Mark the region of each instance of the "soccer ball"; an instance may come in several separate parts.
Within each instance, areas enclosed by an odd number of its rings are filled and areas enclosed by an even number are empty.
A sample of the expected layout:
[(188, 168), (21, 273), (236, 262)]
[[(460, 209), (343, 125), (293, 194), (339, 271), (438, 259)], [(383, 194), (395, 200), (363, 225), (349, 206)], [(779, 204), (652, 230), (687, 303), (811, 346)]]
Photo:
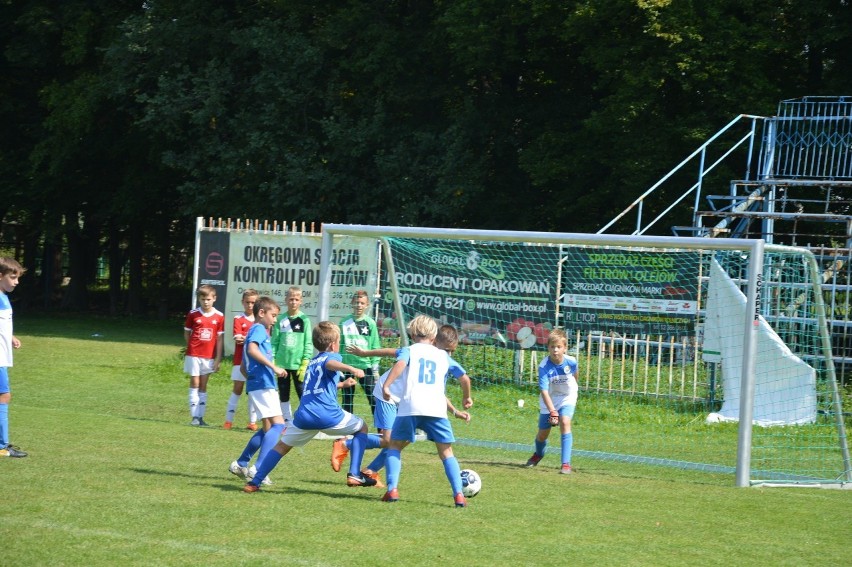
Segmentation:
[(481, 491), (482, 485), (481, 477), (475, 471), (468, 469), (461, 470), (462, 488), (462, 492), (465, 497), (471, 498), (477, 495)]

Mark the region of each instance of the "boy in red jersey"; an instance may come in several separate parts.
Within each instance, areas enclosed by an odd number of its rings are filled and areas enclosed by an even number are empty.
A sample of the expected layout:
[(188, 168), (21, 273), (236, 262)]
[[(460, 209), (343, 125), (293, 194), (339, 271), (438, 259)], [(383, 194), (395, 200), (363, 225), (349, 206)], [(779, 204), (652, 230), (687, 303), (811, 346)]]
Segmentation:
[(184, 333), (187, 345), (184, 366), (184, 372), (190, 376), (189, 393), (189, 405), (193, 426), (207, 426), (203, 419), (206, 411), (208, 376), (219, 370), (223, 352), (224, 315), (213, 306), (216, 299), (216, 291), (212, 285), (200, 285), (196, 293), (199, 306), (188, 313), (185, 320)]
[[(255, 320), (253, 308), (259, 294), (256, 290), (249, 288), (244, 291), (241, 302), (245, 313), (235, 316), (233, 323), (233, 334), (235, 345), (231, 378), (233, 385), (233, 389), (227, 405), (224, 429), (231, 429), (239, 399), (242, 394), (246, 380), (241, 371), (240, 367), (243, 356), (245, 339), (248, 332)], [(247, 398), (248, 402), (249, 417), (248, 430), (257, 431), (257, 413), (251, 399)]]

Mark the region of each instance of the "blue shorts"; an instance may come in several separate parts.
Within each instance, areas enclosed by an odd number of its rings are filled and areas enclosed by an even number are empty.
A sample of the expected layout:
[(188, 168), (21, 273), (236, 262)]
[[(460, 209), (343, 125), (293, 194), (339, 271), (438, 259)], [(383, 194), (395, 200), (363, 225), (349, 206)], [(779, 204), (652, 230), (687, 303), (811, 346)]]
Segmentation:
[(396, 404), (376, 398), (376, 403), (374, 413), (374, 426), (379, 429), (384, 430), (392, 430), (397, 414), (398, 407)]
[[(575, 405), (566, 405), (558, 409), (560, 417), (566, 416), (572, 419), (574, 414), (575, 409)], [(539, 429), (548, 429), (552, 427), (549, 422), (549, 413), (540, 413), (539, 418), (538, 425)]]
[(7, 367), (0, 367), (0, 394), (8, 393), (11, 391), (9, 382), (8, 371)]
[(425, 432), (428, 440), (438, 443), (453, 443), (455, 440), (449, 419), (430, 416), (397, 416), (392, 429), (391, 436), (391, 440), (415, 442), (416, 429), (420, 429)]

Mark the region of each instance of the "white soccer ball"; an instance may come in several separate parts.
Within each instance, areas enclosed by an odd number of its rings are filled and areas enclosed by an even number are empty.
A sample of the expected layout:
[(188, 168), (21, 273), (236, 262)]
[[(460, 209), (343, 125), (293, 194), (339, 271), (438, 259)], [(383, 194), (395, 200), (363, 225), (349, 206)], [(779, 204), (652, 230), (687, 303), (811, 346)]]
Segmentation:
[(465, 497), (471, 498), (477, 495), (482, 490), (482, 480), (478, 473), (469, 469), (461, 470), (462, 488), (462, 492)]

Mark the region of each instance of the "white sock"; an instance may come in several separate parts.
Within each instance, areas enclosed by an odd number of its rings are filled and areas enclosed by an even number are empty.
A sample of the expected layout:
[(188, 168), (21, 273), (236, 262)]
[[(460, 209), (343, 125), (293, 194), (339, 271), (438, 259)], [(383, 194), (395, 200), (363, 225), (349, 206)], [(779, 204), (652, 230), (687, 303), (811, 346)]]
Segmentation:
[(205, 416), (206, 412), (207, 393), (205, 392), (203, 393), (199, 393), (198, 418), (202, 418)]
[(199, 397), (199, 393), (198, 388), (189, 388), (189, 397), (188, 395), (190, 413), (192, 418), (198, 417), (197, 410), (198, 412)]
[(240, 395), (232, 392), (227, 405), (225, 422), (233, 422)]

